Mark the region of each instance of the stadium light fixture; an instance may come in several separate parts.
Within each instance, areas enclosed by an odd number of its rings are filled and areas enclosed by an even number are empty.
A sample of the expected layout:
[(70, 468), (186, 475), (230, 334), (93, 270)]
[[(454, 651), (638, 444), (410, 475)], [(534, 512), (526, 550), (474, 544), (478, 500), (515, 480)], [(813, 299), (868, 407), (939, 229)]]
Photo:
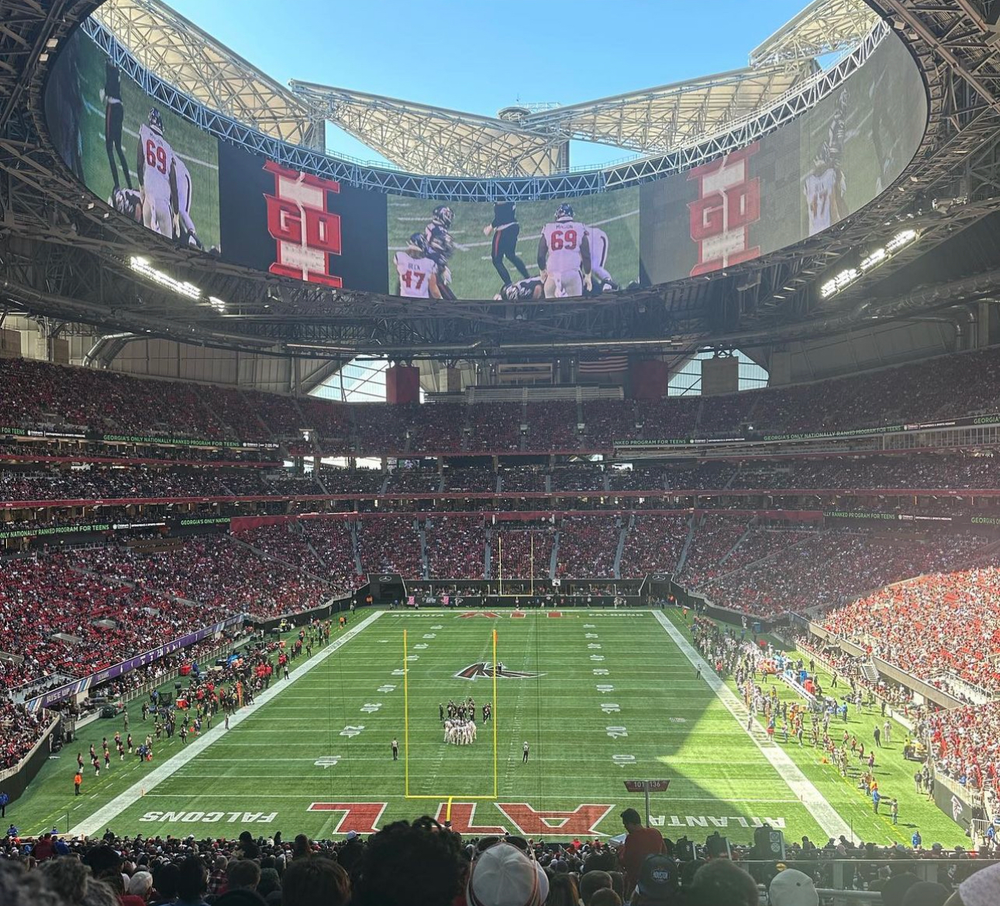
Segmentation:
[(146, 258), (138, 256), (132, 256), (129, 263), (132, 270), (157, 284), (178, 294), (197, 301), (201, 299), (202, 294), (200, 289), (192, 284), (185, 281), (180, 281), (163, 272), (152, 267)]
[(214, 296), (209, 296), (209, 305), (215, 310), (219, 312), (225, 312), (226, 308), (226, 301)]
[(829, 299), (856, 281), (863, 275), (876, 269), (889, 260), (900, 250), (915, 241), (919, 235), (915, 229), (908, 228), (898, 232), (882, 246), (872, 250), (862, 259), (857, 267), (846, 268), (822, 284), (819, 291), (821, 299)]
[(46, 42), (45, 47), (50, 50), (54, 50), (58, 47), (59, 39), (55, 37), (50, 37)]

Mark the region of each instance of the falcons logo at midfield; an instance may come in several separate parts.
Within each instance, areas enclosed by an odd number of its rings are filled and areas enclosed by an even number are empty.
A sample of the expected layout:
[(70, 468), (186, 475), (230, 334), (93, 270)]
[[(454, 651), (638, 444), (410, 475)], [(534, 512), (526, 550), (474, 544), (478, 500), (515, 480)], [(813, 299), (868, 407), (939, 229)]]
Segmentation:
[(456, 679), (461, 678), (472, 680), (479, 678), (490, 678), (494, 676), (498, 678), (512, 678), (516, 679), (541, 677), (545, 674), (509, 670), (500, 662), (494, 665), (489, 662), (481, 662), (470, 665), (454, 675)]

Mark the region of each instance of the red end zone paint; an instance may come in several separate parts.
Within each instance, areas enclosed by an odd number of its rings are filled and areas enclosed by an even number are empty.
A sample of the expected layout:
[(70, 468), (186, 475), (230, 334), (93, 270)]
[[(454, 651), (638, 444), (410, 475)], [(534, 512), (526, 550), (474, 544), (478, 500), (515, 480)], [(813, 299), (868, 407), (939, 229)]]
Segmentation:
[(352, 830), (360, 834), (368, 834), (377, 832), (377, 825), (388, 804), (383, 802), (367, 803), (340, 803), (314, 802), (309, 806), (308, 811), (327, 811), (344, 812), (343, 816), (333, 829), (333, 833), (346, 833)]
[(553, 618), (559, 618), (563, 616), (564, 615), (560, 612), (556, 611), (553, 611), (548, 613), (548, 617)]
[(513, 611), (510, 615), (511, 619), (520, 618), (526, 618), (526, 613), (519, 611)]
[[(615, 806), (611, 804), (584, 804), (571, 811), (538, 811), (526, 803), (495, 803), (496, 807), (519, 833), (527, 837), (592, 837), (600, 835), (596, 828)], [(325, 811), (344, 812), (344, 816), (333, 829), (332, 833), (345, 833), (352, 830), (360, 834), (377, 833), (377, 825), (388, 803), (341, 803), (313, 802), (307, 811)], [(476, 803), (452, 803), (452, 826), (454, 830), (472, 835), (489, 835), (507, 833), (507, 827), (499, 825), (474, 825)], [(436, 810), (436, 820), (443, 822), (447, 809), (447, 801), (441, 801)]]
[(460, 618), (465, 618), (484, 617), (492, 619), (497, 619), (499, 615), (495, 612), (465, 612), (460, 615)]
[(525, 803), (497, 803), (496, 807), (526, 836), (535, 837), (547, 835), (568, 836), (597, 836), (596, 826), (604, 819), (614, 806), (598, 804), (585, 804), (572, 811), (537, 811)]
[[(507, 829), (502, 826), (477, 825), (473, 824), (475, 817), (476, 803), (461, 803), (453, 802), (451, 809), (451, 826), (454, 831), (475, 836), (485, 836), (507, 834)], [(440, 803), (435, 818), (439, 823), (444, 824), (447, 814), (447, 803)]]

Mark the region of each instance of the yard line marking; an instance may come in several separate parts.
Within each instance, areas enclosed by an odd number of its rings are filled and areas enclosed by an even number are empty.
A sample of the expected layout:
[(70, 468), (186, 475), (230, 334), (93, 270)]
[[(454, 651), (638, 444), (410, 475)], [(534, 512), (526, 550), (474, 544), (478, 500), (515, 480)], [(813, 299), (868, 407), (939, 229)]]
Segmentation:
[[(215, 742), (227, 734), (224, 723), (219, 723), (215, 728), (200, 735), (197, 739), (76, 826), (69, 832), (70, 836), (93, 835), (109, 825), (119, 814), (136, 803), (141, 797), (172, 776)], [(278, 695), (312, 670), (382, 615), (385, 611), (376, 611), (352, 629), (336, 639), (302, 667), (291, 673), (289, 679), (276, 684), (258, 696), (254, 703), (238, 711), (230, 717), (230, 728), (234, 728)]]
[(666, 616), (654, 610), (653, 615), (691, 664), (702, 671), (702, 677), (736, 721), (771, 764), (777, 773), (829, 837), (836, 838), (842, 835), (849, 839), (853, 839), (852, 829), (826, 800), (785, 751), (776, 745), (765, 748), (754, 734), (746, 729), (747, 710), (736, 696)]

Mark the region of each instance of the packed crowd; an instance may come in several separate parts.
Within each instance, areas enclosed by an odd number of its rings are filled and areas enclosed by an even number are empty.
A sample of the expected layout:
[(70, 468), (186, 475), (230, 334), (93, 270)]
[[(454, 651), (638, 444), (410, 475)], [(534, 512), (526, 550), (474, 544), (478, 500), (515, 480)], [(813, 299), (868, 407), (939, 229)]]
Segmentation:
[(974, 790), (998, 790), (998, 773), (1000, 769), (1000, 700), (987, 703), (940, 711), (927, 715), (920, 729), (931, 741), (936, 768)]
[[(280, 831), (266, 837), (243, 830), (236, 839), (116, 836), (110, 828), (100, 840), (68, 840), (50, 832), (25, 845), (15, 833), (0, 842), (0, 899), (9, 906), (157, 906), (168, 903), (221, 906), (413, 906), (623, 906), (757, 906), (765, 901), (757, 885), (763, 880), (770, 906), (816, 906), (819, 889), (832, 886), (834, 861), (851, 861), (854, 886), (878, 893), (885, 906), (984, 906), (995, 903), (1000, 880), (1000, 866), (980, 865), (963, 851), (945, 851), (941, 846), (881, 847), (839, 837), (818, 845), (805, 836), (788, 846), (786, 862), (765, 876), (753, 877), (754, 867), (741, 864), (751, 856), (749, 845), (731, 845), (731, 858), (703, 858), (714, 838), (697, 843), (697, 860), (654, 828), (646, 828), (634, 808), (621, 813), (629, 831), (620, 842), (594, 839), (541, 842), (511, 836), (481, 837), (463, 835), (428, 817), (396, 822), (366, 837), (350, 829), (342, 839), (315, 841), (301, 834), (288, 841)], [(942, 860), (941, 883), (919, 881), (916, 860)]]
[(699, 517), (692, 538), (692, 543), (678, 580), (687, 587), (698, 588), (705, 584), (727, 569), (730, 554), (748, 530), (747, 520), (746, 516), (734, 516), (710, 514)]
[[(803, 460), (761, 460), (741, 463), (714, 462), (626, 467), (576, 463), (543, 470), (536, 466), (502, 468), (500, 493), (508, 495), (526, 491), (542, 493), (548, 484), (553, 494), (570, 492), (575, 506), (610, 505), (616, 491), (650, 492), (646, 499), (625, 498), (631, 508), (670, 506), (670, 492), (719, 491), (716, 504), (760, 507), (768, 502), (726, 494), (726, 490), (760, 490), (773, 502), (775, 491), (789, 490), (916, 489), (995, 489), (1000, 483), (1000, 459), (990, 455), (936, 454), (911, 453), (905, 456), (876, 456)], [(327, 468), (304, 474), (266, 468), (184, 467), (98, 464), (75, 468), (19, 466), (0, 470), (0, 497), (8, 501), (51, 501), (147, 498), (227, 498), (362, 495), (370, 496), (417, 494), (496, 494), (499, 474), (486, 465), (447, 468), (442, 474), (435, 469), (398, 467), (390, 472), (368, 469)], [(853, 502), (831, 497), (828, 504), (839, 509), (923, 509), (908, 498), (898, 497), (879, 502), (864, 498)], [(962, 512), (968, 505), (960, 499), (941, 498), (933, 503), (933, 513)], [(581, 496), (592, 492), (601, 496), (584, 501)], [(814, 493), (805, 504), (817, 507)], [(784, 505), (794, 508), (790, 497)]]
[(621, 516), (589, 516), (575, 515), (564, 517), (560, 523), (559, 542), (556, 569), (556, 578), (602, 578), (614, 576), (614, 567), (622, 526)]
[(263, 560), (248, 547), (223, 534), (192, 538), (158, 551), (148, 553), (125, 547), (109, 546), (76, 550), (66, 555), (74, 565), (113, 583), (127, 582), (151, 594), (193, 602), (232, 613), (246, 613), (252, 616), (271, 617), (285, 613), (298, 612), (318, 606), (324, 598), (340, 594), (343, 590), (333, 589), (325, 583), (305, 575), (293, 566), (270, 560)]
[(423, 577), (423, 562), (418, 521), (412, 516), (389, 516), (368, 520), (362, 520), (357, 523), (357, 549), (363, 571), (367, 573), (398, 573), (407, 579), (419, 579)]
[(1000, 647), (1000, 570), (992, 557), (989, 565), (959, 571), (933, 572), (882, 588), (825, 614), (822, 622), (825, 628), (862, 646), (871, 654), (903, 668), (928, 681), (936, 683), (950, 674), (981, 688), (989, 695), (1000, 694), (1000, 665), (996, 661), (996, 653)]
[(691, 517), (687, 514), (671, 516), (637, 514), (628, 533), (620, 567), (621, 577), (626, 578), (640, 578), (653, 573), (674, 574), (690, 528)]
[(490, 566), (492, 578), (512, 579), (521, 578), (548, 579), (555, 536), (553, 526), (547, 525), (519, 528), (509, 525), (495, 527), (490, 540), (491, 550)]
[[(959, 568), (967, 564), (989, 540), (973, 534), (947, 533), (923, 540), (891, 533), (884, 534), (826, 530), (805, 535), (802, 541), (788, 545), (775, 543), (773, 553), (732, 572), (723, 572), (695, 588), (715, 603), (736, 610), (770, 618), (787, 611), (795, 612), (841, 603), (873, 589), (929, 572)], [(757, 528), (749, 536), (765, 530)]]
[(307, 576), (292, 565), (259, 558), (250, 549), (222, 536), (189, 540), (163, 551), (148, 554), (120, 546), (101, 546), (48, 555), (5, 560), (0, 575), (0, 650), (15, 657), (0, 660), (0, 685), (11, 688), (52, 675), (85, 676), (195, 630), (242, 613), (261, 619), (306, 610), (349, 590)]
[(16, 766), (30, 751), (36, 743), (43, 728), (43, 719), (37, 715), (30, 713), (22, 706), (0, 696), (0, 771)]
[(435, 577), (454, 578), (482, 578), (484, 573), (485, 533), (482, 519), (444, 515), (431, 517), (425, 522), (425, 533), (430, 575)]
[(51, 365), (23, 359), (8, 359), (0, 363), (5, 418), (12, 427), (75, 426), (105, 434), (166, 435), (273, 442), (277, 438), (301, 438), (302, 429), (314, 429), (325, 453), (515, 452), (525, 443), (528, 450), (573, 449), (580, 439), (577, 426), (584, 424), (584, 444), (594, 449), (608, 449), (615, 441), (706, 436), (739, 436), (744, 423), (763, 433), (825, 431), (934, 420), (938, 416), (993, 412), (1000, 389), (1000, 355), (993, 349), (940, 357), (930, 369), (923, 363), (786, 388), (765, 389), (718, 397), (671, 397), (650, 403), (618, 400), (522, 403), (345, 404), (311, 398), (298, 400), (278, 395), (173, 381), (167, 395), (161, 382), (114, 373)]

